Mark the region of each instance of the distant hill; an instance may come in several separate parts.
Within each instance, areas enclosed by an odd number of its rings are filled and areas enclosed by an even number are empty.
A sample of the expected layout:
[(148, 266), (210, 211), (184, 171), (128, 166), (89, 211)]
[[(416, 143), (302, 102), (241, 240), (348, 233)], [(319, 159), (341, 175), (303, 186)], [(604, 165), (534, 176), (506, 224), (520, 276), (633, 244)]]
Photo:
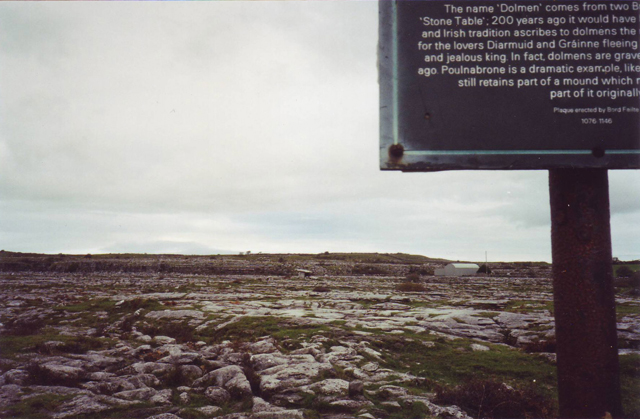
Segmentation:
[(411, 266), (418, 266), (448, 263), (448, 260), (429, 258), (422, 255), (370, 253), (331, 253), (327, 252), (319, 254), (271, 254), (205, 255), (147, 254), (88, 254), (84, 255), (20, 253), (2, 250), (0, 254), (0, 272), (24, 272), (28, 271), (70, 273), (115, 272), (179, 273), (192, 274), (223, 275), (227, 274), (240, 275), (295, 275), (296, 269), (316, 267), (315, 271), (327, 274), (359, 274), (368, 273), (378, 275), (397, 274)]

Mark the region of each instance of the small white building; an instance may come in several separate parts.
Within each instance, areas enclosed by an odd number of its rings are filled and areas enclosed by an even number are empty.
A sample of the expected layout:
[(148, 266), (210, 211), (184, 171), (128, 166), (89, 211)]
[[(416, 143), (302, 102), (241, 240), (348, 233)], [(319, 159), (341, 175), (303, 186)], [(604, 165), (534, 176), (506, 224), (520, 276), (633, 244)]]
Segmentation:
[(475, 275), (478, 271), (480, 267), (476, 264), (468, 263), (450, 263), (443, 268), (435, 269), (435, 276), (468, 276)]
[(309, 277), (312, 275), (312, 271), (303, 269), (296, 269), (297, 273), (298, 273), (298, 277), (303, 278)]

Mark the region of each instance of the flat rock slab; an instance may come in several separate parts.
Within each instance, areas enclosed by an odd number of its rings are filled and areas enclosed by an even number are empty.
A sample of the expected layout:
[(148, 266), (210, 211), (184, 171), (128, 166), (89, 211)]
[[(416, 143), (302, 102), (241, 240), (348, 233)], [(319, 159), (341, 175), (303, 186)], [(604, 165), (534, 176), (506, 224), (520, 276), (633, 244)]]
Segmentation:
[(151, 311), (144, 316), (149, 319), (171, 319), (169, 320), (178, 319), (183, 319), (187, 318), (198, 319), (204, 319), (205, 315), (202, 311), (196, 310), (165, 310), (161, 311)]

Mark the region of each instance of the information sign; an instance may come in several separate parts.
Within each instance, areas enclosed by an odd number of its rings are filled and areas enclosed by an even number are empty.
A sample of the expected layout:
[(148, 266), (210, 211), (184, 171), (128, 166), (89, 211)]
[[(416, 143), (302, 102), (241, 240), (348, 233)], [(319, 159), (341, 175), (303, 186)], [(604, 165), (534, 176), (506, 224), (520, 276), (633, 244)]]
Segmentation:
[(380, 1), (379, 70), (381, 104), (381, 168), (387, 170), (426, 171), (466, 169), (640, 168), (640, 2), (634, 1)]

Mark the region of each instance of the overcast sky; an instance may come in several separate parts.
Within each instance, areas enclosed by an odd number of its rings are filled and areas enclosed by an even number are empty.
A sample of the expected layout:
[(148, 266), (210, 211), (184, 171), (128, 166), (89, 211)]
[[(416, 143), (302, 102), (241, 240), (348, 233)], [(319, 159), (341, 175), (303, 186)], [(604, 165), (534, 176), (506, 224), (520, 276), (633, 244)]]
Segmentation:
[[(119, 252), (207, 254), (225, 252), (403, 252), (459, 260), (483, 261), (487, 251), (489, 260), (551, 260), (547, 171), (410, 173), (380, 172), (378, 162), (377, 3), (373, 1), (335, 2), (135, 2), (127, 3), (71, 2), (0, 2), (0, 248), (13, 251), (56, 253), (102, 253)], [(611, 171), (610, 176), (614, 257), (640, 259), (640, 171)]]

